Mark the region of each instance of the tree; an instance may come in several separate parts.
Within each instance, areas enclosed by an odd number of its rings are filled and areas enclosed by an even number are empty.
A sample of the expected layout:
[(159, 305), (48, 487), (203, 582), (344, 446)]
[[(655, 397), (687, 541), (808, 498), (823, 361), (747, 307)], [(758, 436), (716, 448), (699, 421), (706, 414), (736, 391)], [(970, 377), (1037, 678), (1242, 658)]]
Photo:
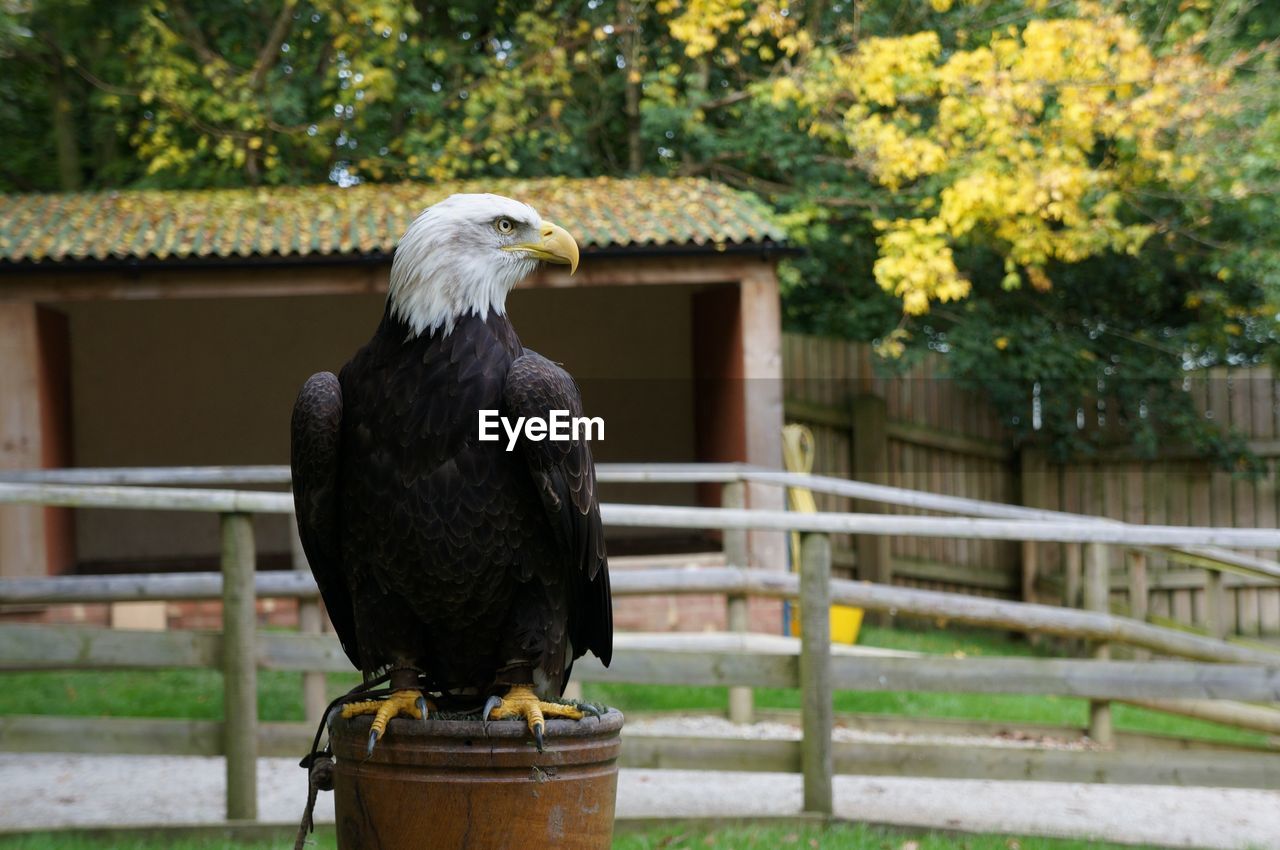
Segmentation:
[(117, 33), (97, 22), (109, 18), (122, 29), (129, 27), (135, 16), (98, 0), (17, 0), (0, 6), (0, 58), (5, 72), (0, 77), (0, 124), (10, 142), (4, 163), (0, 163), (0, 187), (27, 190), (52, 189), (75, 190), (92, 174), (123, 183), (132, 176), (120, 155), (118, 127), (120, 117), (103, 108), (105, 103), (83, 80), (68, 57), (67, 46), (75, 44), (82, 64), (119, 70), (124, 62), (113, 49)]
[[(938, 2), (931, 19), (911, 22), (903, 35), (881, 17), (870, 34), (867, 21), (818, 6), (819, 27), (781, 5), (690, 2), (671, 26), (693, 59), (716, 54), (727, 67), (742, 63), (746, 47), (763, 56), (782, 55), (770, 74), (746, 86), (756, 103), (765, 98), (817, 144), (787, 158), (792, 176), (773, 170), (773, 198), (791, 212), (799, 237), (827, 255), (792, 281), (786, 304), (792, 323), (868, 338), (891, 360), (925, 350), (943, 351), (952, 374), (986, 391), (1024, 439), (1042, 430), (1061, 454), (1090, 449), (1106, 432), (1079, 423), (1118, 420), (1137, 446), (1152, 452), (1160, 441), (1191, 441), (1229, 463), (1246, 462), (1238, 444), (1197, 416), (1183, 382), (1186, 367), (1253, 360), (1276, 349), (1269, 273), (1280, 253), (1264, 229), (1273, 201), (1270, 110), (1257, 108), (1260, 88), (1274, 101), (1273, 55), (1249, 3), (1183, 3), (1174, 15), (1168, 3), (1058, 4), (1050, 15), (1035, 5)], [(902, 307), (889, 312), (871, 280)], [(776, 36), (772, 42), (751, 41), (763, 30)], [(1146, 32), (1128, 21), (1150, 17)]]
[(1117, 421), (1141, 447), (1188, 439), (1231, 459), (1236, 450), (1195, 414), (1180, 386), (1187, 367), (1274, 357), (1280, 257), (1275, 228), (1280, 125), (1274, 42), (1280, 22), (1252, 0), (856, 0), (614, 0), (456, 3), (316, 0), (103, 3), (99, 0), (15, 0), (2, 12), (0, 118), (36, 130), (13, 134), (0, 186), (12, 190), (121, 185), (191, 186), (635, 173), (703, 176), (756, 192), (773, 204), (806, 254), (782, 267), (786, 322), (794, 328), (877, 342), (889, 368), (930, 350), (944, 353), (952, 376), (984, 387), (1023, 438), (1047, 433), (1061, 452), (1087, 450), (1101, 434), (1076, 426), (1085, 408)]

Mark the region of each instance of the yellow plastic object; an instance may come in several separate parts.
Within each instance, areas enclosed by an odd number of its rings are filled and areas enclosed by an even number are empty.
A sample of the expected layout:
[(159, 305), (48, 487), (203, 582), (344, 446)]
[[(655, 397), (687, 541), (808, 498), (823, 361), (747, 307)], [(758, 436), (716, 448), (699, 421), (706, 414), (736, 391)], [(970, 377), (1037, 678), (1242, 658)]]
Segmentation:
[[(783, 446), (784, 464), (789, 472), (808, 474), (812, 471), (815, 453), (815, 442), (811, 431), (803, 425), (791, 424), (783, 428)], [(863, 609), (842, 605), (832, 605), (830, 613), (831, 641), (839, 643), (856, 644), (863, 618)], [(819, 512), (813, 494), (808, 488), (788, 487), (788, 496), (791, 509), (798, 512), (809, 513)], [(790, 539), (792, 570), (798, 572), (800, 563), (800, 534), (792, 531)], [(791, 635), (799, 637), (800, 633), (799, 605), (795, 604), (790, 622)]]

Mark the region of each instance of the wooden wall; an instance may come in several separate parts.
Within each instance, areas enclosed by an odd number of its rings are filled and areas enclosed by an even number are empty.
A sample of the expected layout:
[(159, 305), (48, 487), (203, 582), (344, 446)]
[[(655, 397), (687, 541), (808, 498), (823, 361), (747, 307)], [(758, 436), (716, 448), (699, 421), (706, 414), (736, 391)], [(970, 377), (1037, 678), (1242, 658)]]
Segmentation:
[[(0, 470), (69, 465), (72, 458), (66, 413), (69, 402), (66, 323), (62, 316), (36, 304), (0, 302)], [(0, 505), (0, 577), (41, 576), (66, 572), (74, 560), (74, 549), (70, 546), (72, 522), (70, 510), (21, 505)]]
[[(887, 421), (887, 465), (883, 482), (896, 486), (995, 501), (1017, 502), (1017, 482), (1011, 449), (1006, 447), (1000, 422), (980, 399), (970, 396), (936, 374), (936, 363), (929, 361), (903, 375), (888, 378), (874, 375), (868, 348), (840, 341), (788, 334), (783, 340), (787, 420), (809, 425), (816, 439), (815, 471), (840, 477), (867, 478), (866, 471), (853, 469), (853, 409), (859, 396), (871, 395), (883, 398)], [(1017, 587), (1018, 545), (1009, 542), (894, 538), (890, 547), (895, 577), (904, 585), (1007, 596)], [(836, 540), (836, 564), (848, 570), (853, 564), (848, 538)], [(819, 495), (820, 510), (850, 510), (848, 499)]]
[[(1280, 524), (1280, 502), (1276, 494), (1277, 465), (1280, 461), (1280, 386), (1267, 368), (1214, 369), (1190, 377), (1188, 387), (1207, 417), (1242, 434), (1265, 464), (1266, 474), (1256, 481), (1224, 471), (1188, 452), (1171, 452), (1152, 460), (1136, 458), (1129, 450), (1105, 451), (1093, 458), (1043, 466), (1043, 473), (1023, 475), (1024, 461), (986, 401), (941, 376), (939, 359), (932, 358), (899, 375), (876, 374), (867, 346), (807, 336), (785, 335), (784, 365), (787, 420), (809, 425), (817, 442), (815, 472), (870, 480), (866, 470), (853, 469), (855, 431), (852, 412), (859, 396), (873, 395), (883, 399), (887, 417), (887, 482), (902, 487), (1011, 503), (1049, 508), (1152, 524), (1276, 527)], [(890, 543), (895, 581), (900, 584), (1010, 597), (1019, 594), (1020, 546), (1012, 543), (895, 539)], [(1149, 560), (1151, 617), (1204, 627), (1203, 571), (1154, 557)], [(1280, 634), (1280, 589), (1257, 580), (1227, 575), (1229, 629), (1240, 634)], [(1041, 601), (1061, 599), (1063, 546), (1040, 546)], [(1123, 557), (1113, 558), (1113, 603), (1126, 605)], [(837, 541), (837, 564), (850, 572), (856, 567), (848, 539)], [(850, 510), (849, 500), (819, 496), (823, 510)], [(1084, 427), (1097, 427), (1096, 411), (1087, 412)], [(1255, 553), (1273, 559), (1280, 553), (1269, 551)]]
[[(1188, 380), (1188, 388), (1205, 416), (1228, 430), (1240, 433), (1263, 464), (1264, 474), (1256, 479), (1226, 471), (1188, 451), (1170, 451), (1153, 460), (1137, 459), (1128, 451), (1102, 451), (1097, 458), (1048, 465), (1042, 506), (1148, 524), (1193, 525), (1276, 528), (1280, 517), (1276, 480), (1280, 451), (1277, 403), (1280, 397), (1275, 376), (1265, 367), (1204, 370)], [(1151, 580), (1150, 611), (1153, 618), (1199, 625), (1205, 625), (1203, 571), (1153, 556), (1150, 562)], [(1227, 626), (1231, 631), (1245, 635), (1280, 634), (1280, 589), (1260, 580), (1228, 575), (1225, 579), (1228, 597)], [(1046, 547), (1043, 556), (1050, 561), (1051, 576), (1060, 561), (1059, 547)], [(1274, 550), (1256, 550), (1251, 553), (1275, 560), (1280, 554)], [(1114, 601), (1123, 602), (1119, 579), (1113, 583)]]

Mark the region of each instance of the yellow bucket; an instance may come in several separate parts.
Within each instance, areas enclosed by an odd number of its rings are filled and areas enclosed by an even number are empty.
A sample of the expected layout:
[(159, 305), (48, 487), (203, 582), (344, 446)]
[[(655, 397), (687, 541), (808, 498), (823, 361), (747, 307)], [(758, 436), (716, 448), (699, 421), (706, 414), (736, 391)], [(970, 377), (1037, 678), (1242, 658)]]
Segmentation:
[[(783, 428), (783, 441), (784, 463), (788, 471), (806, 474), (812, 472), (815, 453), (815, 443), (811, 431), (803, 425), (791, 424)], [(862, 609), (843, 605), (832, 605), (830, 612), (831, 641), (840, 643), (856, 644), (864, 614)], [(806, 488), (788, 487), (788, 497), (791, 509), (796, 512), (817, 513), (817, 506), (812, 491)], [(798, 572), (800, 561), (800, 534), (794, 531), (790, 535), (790, 543), (792, 570)], [(792, 606), (789, 630), (793, 636), (800, 636), (799, 605)]]

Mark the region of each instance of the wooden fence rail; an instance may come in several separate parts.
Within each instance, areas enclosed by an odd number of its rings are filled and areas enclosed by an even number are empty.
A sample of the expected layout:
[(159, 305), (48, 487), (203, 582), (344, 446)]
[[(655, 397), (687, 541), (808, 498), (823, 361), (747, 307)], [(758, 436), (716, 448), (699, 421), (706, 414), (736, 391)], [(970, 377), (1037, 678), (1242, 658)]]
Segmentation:
[[(0, 470), (0, 482), (42, 484), (164, 486), (176, 485), (229, 487), (253, 485), (286, 486), (291, 485), (291, 473), (288, 465), (253, 465), (245, 466), (71, 468), (53, 469)], [(748, 464), (732, 463), (665, 464), (661, 463), (596, 464), (597, 480), (604, 483), (727, 483), (742, 480), (741, 471), (753, 468)]]
[(39, 504), (51, 507), (129, 509), (260, 514), (291, 514), (293, 510), (293, 497), (286, 493), (165, 487), (21, 483), (0, 483), (0, 503)]
[[(1035, 634), (1046, 634), (1127, 645), (1177, 657), (1212, 662), (1272, 665), (1280, 662), (1280, 652), (1263, 647), (1232, 644), (1103, 612), (1087, 611), (839, 579), (829, 582), (831, 602), (881, 612)], [(127, 576), (0, 580), (0, 605), (37, 601), (67, 603), (98, 601), (221, 597), (221, 580), (219, 574), (193, 574), (185, 576)], [(615, 597), (658, 595), (723, 595), (727, 597), (801, 598), (801, 580), (797, 575), (778, 571), (729, 566), (688, 569), (627, 570), (610, 578)], [(284, 572), (257, 574), (260, 596), (309, 597), (318, 592), (310, 575)], [(13, 625), (0, 625), (0, 637), (17, 634)], [(74, 652), (78, 638), (68, 640), (68, 653)], [(107, 636), (129, 633), (106, 629)], [(65, 581), (63, 590), (50, 587)], [(173, 589), (181, 595), (168, 596)]]
[(1280, 529), (1255, 529), (1138, 525), (1118, 523), (1078, 522), (1054, 522), (852, 513), (830, 514), (798, 514), (786, 511), (657, 506), (602, 503), (601, 514), (606, 524), (619, 526), (700, 529), (739, 529), (853, 534), (875, 536), (931, 537), (974, 540), (996, 540), (1074, 543), (1102, 543), (1129, 546), (1173, 546), (1202, 544), (1218, 546), (1258, 547), (1280, 547)]
[[(289, 487), (292, 473), (287, 465), (247, 465), (243, 466), (136, 467), (113, 467), (0, 470), (0, 482), (30, 484), (51, 484), (89, 486), (167, 486), (222, 487), (259, 486)], [(596, 465), (597, 481), (604, 483), (725, 483), (743, 481), (742, 472), (754, 469), (752, 465), (740, 463), (601, 463)]]
[[(790, 487), (804, 487), (817, 493), (920, 510), (928, 510), (975, 517), (1048, 521), (1053, 522), (1087, 522), (1122, 525), (1118, 520), (1063, 511), (1035, 508), (820, 475), (782, 472), (745, 467), (740, 472), (744, 481)], [(1197, 545), (1181, 547), (1157, 547), (1160, 554), (1175, 560), (1213, 570), (1222, 570), (1280, 581), (1280, 563), (1250, 554), (1230, 551), (1219, 547)]]
[[(583, 680), (639, 683), (799, 688), (804, 692), (806, 737), (799, 762), (806, 777), (806, 805), (822, 812), (831, 773), (850, 758), (815, 730), (829, 728), (830, 694), (835, 690), (889, 690), (1045, 694), (1105, 700), (1149, 701), (1190, 700), (1280, 700), (1280, 666), (1277, 657), (1174, 632), (1162, 636), (1182, 642), (1167, 648), (1217, 659), (1245, 657), (1252, 664), (1205, 664), (1041, 659), (832, 657), (826, 634), (808, 618), (810, 641), (741, 634), (618, 634), (614, 665), (606, 670), (591, 658), (581, 660), (576, 673)], [(0, 669), (117, 669), (228, 666), (227, 641), (215, 633), (121, 631), (103, 628), (0, 624)], [(1169, 632), (1109, 615), (838, 580), (829, 582), (829, 602), (849, 602), (877, 610), (890, 610), (1037, 631), (1042, 628), (1078, 637), (1135, 637), (1167, 647), (1150, 636)], [(619, 574), (616, 588), (620, 596), (676, 592), (719, 593), (808, 599), (810, 612), (825, 612), (817, 580), (829, 566), (829, 545), (822, 536), (809, 536), (805, 546), (809, 568), (801, 576), (735, 568), (636, 571)], [(268, 632), (257, 635), (252, 668), (287, 671), (349, 671), (349, 664), (333, 637)], [(702, 751), (712, 762), (718, 757), (697, 742), (681, 741), (664, 750), (660, 741), (644, 740), (629, 764), (655, 759), (670, 765), (679, 749)], [(47, 719), (12, 719), (0, 724), (0, 741), (31, 733), (48, 742)], [(1249, 763), (1219, 769), (1219, 782), (1251, 785), (1260, 764)], [(1255, 712), (1265, 729), (1278, 725), (1275, 712), (1216, 701), (1223, 707), (1220, 719), (1238, 718), (1235, 711)], [(187, 730), (193, 736), (220, 734), (226, 742), (250, 732), (230, 722), (214, 729)], [(231, 767), (252, 762), (246, 752), (228, 763), (229, 778), (239, 788), (242, 813), (248, 779)], [(111, 724), (109, 740), (140, 734)], [(228, 699), (228, 718), (249, 710)], [(961, 775), (955, 762), (937, 775)]]
[[(606, 504), (601, 509), (609, 525), (726, 530), (798, 530), (806, 533), (800, 575), (743, 569), (736, 534), (725, 535), (732, 567), (619, 573), (613, 583), (616, 594), (719, 593), (741, 608), (752, 595), (801, 600), (802, 638), (798, 641), (737, 633), (718, 637), (618, 634), (614, 665), (608, 671), (587, 660), (578, 674), (587, 680), (802, 688), (805, 737), (799, 752), (808, 809), (829, 813), (831, 777), (836, 760), (830, 736), (832, 690), (922, 690), (1054, 694), (1092, 699), (1102, 713), (1110, 700), (1280, 700), (1280, 655), (1117, 617), (1104, 610), (1084, 611), (832, 579), (830, 533), (1060, 542), (1087, 546), (1096, 559), (1109, 546), (1237, 546), (1280, 549), (1280, 530), (1146, 526), (1072, 518), (1016, 517), (963, 518), (872, 514), (806, 514), (727, 508), (698, 508)], [(350, 667), (332, 636), (254, 632), (253, 605), (258, 589), (308, 599), (315, 592), (304, 573), (254, 576), (251, 513), (291, 513), (293, 499), (286, 493), (159, 487), (10, 481), (0, 484), (0, 501), (66, 506), (214, 511), (222, 515), (224, 564), (217, 585), (206, 576), (174, 576), (156, 582), (130, 577), (0, 583), (0, 604), (67, 601), (79, 594), (95, 598), (143, 598), (148, 591), (175, 592), (203, 599), (220, 592), (226, 613), (223, 635), (185, 632), (137, 633), (84, 627), (0, 625), (0, 670), (210, 667), (223, 670), (226, 704), (221, 749), (227, 756), (228, 816), (254, 817), (254, 763), (261, 734), (254, 704), (256, 670), (344, 671)], [(1195, 660), (1138, 663), (1099, 658), (1092, 660), (904, 658), (852, 658), (833, 652), (825, 619), (831, 602), (872, 610), (1073, 637), (1103, 646), (1117, 642)], [(726, 485), (725, 505), (743, 504), (734, 494), (742, 480), (781, 484), (791, 481), (733, 465), (701, 470), (675, 466), (614, 469), (617, 480), (718, 481)], [(1096, 567), (1088, 575), (1091, 599), (1104, 598), (1109, 581)], [(750, 716), (750, 701), (739, 699), (737, 714)], [(730, 618), (745, 632), (745, 617)]]
[[(698, 529), (737, 529), (942, 538), (1163, 546), (1199, 545), (1280, 548), (1280, 529), (1252, 529), (1137, 525), (1120, 523), (982, 519), (874, 514), (799, 514), (783, 511), (662, 506), (605, 503), (600, 506), (603, 520), (616, 526)], [(41, 504), (54, 507), (119, 508), (237, 513), (293, 513), (292, 498), (289, 494), (258, 492), (162, 488), (0, 483), (0, 503)]]
[[(1034, 694), (1124, 701), (1169, 699), (1280, 702), (1280, 661), (1272, 666), (1174, 661), (1106, 661), (1071, 659), (850, 655), (822, 651), (821, 642), (736, 633), (618, 633), (612, 666), (605, 668), (591, 657), (577, 661), (574, 676), (586, 681), (640, 684), (790, 688), (829, 696), (832, 690), (944, 692), (986, 694)], [(119, 631), (101, 627), (0, 624), (0, 671), (37, 670), (183, 669), (224, 668), (239, 655), (238, 645), (215, 633)], [(352, 672), (335, 637), (262, 632), (256, 635), (250, 670)], [(228, 706), (230, 718), (246, 706)], [(813, 705), (815, 723), (827, 725)]]
[[(41, 578), (0, 579), (0, 605), (13, 605), (107, 603), (144, 601), (174, 601), (222, 599), (223, 574), (215, 572), (110, 575), (82, 575)], [(319, 591), (311, 574), (292, 571), (270, 571), (255, 573), (255, 597), (260, 598), (287, 598), (318, 599)]]
[[(1048, 749), (870, 740), (855, 742), (837, 741), (832, 744), (833, 772), (838, 774), (1089, 783), (1179, 785), (1268, 789), (1280, 787), (1280, 758), (1274, 753), (1225, 748), (1197, 749), (1105, 750), (1084, 746)], [(197, 720), (34, 716), (0, 716), (0, 750), (11, 752), (60, 752), (74, 746), (75, 753), (215, 756), (221, 754), (222, 722)], [(705, 770), (801, 772), (801, 740), (739, 740), (651, 734), (637, 730), (627, 733), (619, 763), (624, 767)], [(310, 745), (314, 727), (296, 723), (264, 723), (259, 726), (258, 750), (265, 756), (294, 757)], [(1157, 739), (1121, 735), (1119, 740), (1136, 748), (1161, 744)]]
[(0, 481), (32, 484), (163, 486), (169, 485), (220, 486), (225, 487), (259, 485), (287, 486), (291, 484), (291, 473), (288, 465), (243, 465), (235, 466), (135, 467), (113, 467), (6, 470), (0, 470)]
[[(725, 483), (724, 507), (742, 507), (742, 500), (732, 500), (738, 482), (805, 488), (823, 495), (854, 499), (864, 504), (891, 505), (912, 510), (929, 510), (975, 517), (1070, 522), (1118, 523), (1108, 518), (1004, 503), (827, 476), (781, 472), (740, 464), (600, 464), (597, 471), (601, 483)], [(289, 485), (291, 471), (284, 465), (224, 467), (117, 468), (0, 471), (0, 482), (39, 484), (117, 485)], [(1135, 547), (1135, 554), (1151, 554), (1205, 570), (1197, 581), (1176, 587), (1204, 589), (1211, 633), (1222, 636), (1228, 619), (1229, 598), (1224, 584), (1214, 573), (1221, 571), (1265, 581), (1264, 588), (1280, 581), (1280, 562), (1215, 546), (1164, 546)], [(1035, 540), (1022, 540), (1020, 589), (1024, 601), (1035, 601), (1041, 553)], [(1162, 592), (1174, 587), (1159, 577), (1153, 582), (1142, 583), (1146, 570), (1128, 583), (1130, 610), (1146, 615), (1148, 594), (1154, 589)], [(1064, 599), (1070, 607), (1079, 598), (1081, 553), (1078, 544), (1066, 546)], [(901, 558), (886, 554), (886, 539), (874, 536), (864, 553), (880, 564), (874, 580), (889, 583)], [(974, 574), (930, 562), (909, 563), (908, 574), (918, 574), (922, 568), (941, 577), (965, 575), (966, 580), (990, 585), (999, 575)], [(733, 702), (742, 707), (744, 694), (738, 693)], [(998, 587), (1010, 587), (1001, 580)]]
[[(815, 474), (781, 472), (737, 463), (716, 464), (598, 464), (596, 477), (603, 483), (731, 483), (739, 481), (787, 487), (803, 487), (817, 493), (906, 508), (988, 518), (1120, 524), (1117, 520), (1065, 511), (1036, 508)], [(0, 470), (0, 483), (111, 485), (289, 485), (290, 469), (282, 465), (223, 467), (115, 468), (16, 470)], [(1210, 569), (1221, 569), (1280, 581), (1280, 563), (1252, 555), (1202, 545), (1183, 549), (1161, 548), (1162, 555)], [(723, 506), (738, 506), (727, 502)]]

